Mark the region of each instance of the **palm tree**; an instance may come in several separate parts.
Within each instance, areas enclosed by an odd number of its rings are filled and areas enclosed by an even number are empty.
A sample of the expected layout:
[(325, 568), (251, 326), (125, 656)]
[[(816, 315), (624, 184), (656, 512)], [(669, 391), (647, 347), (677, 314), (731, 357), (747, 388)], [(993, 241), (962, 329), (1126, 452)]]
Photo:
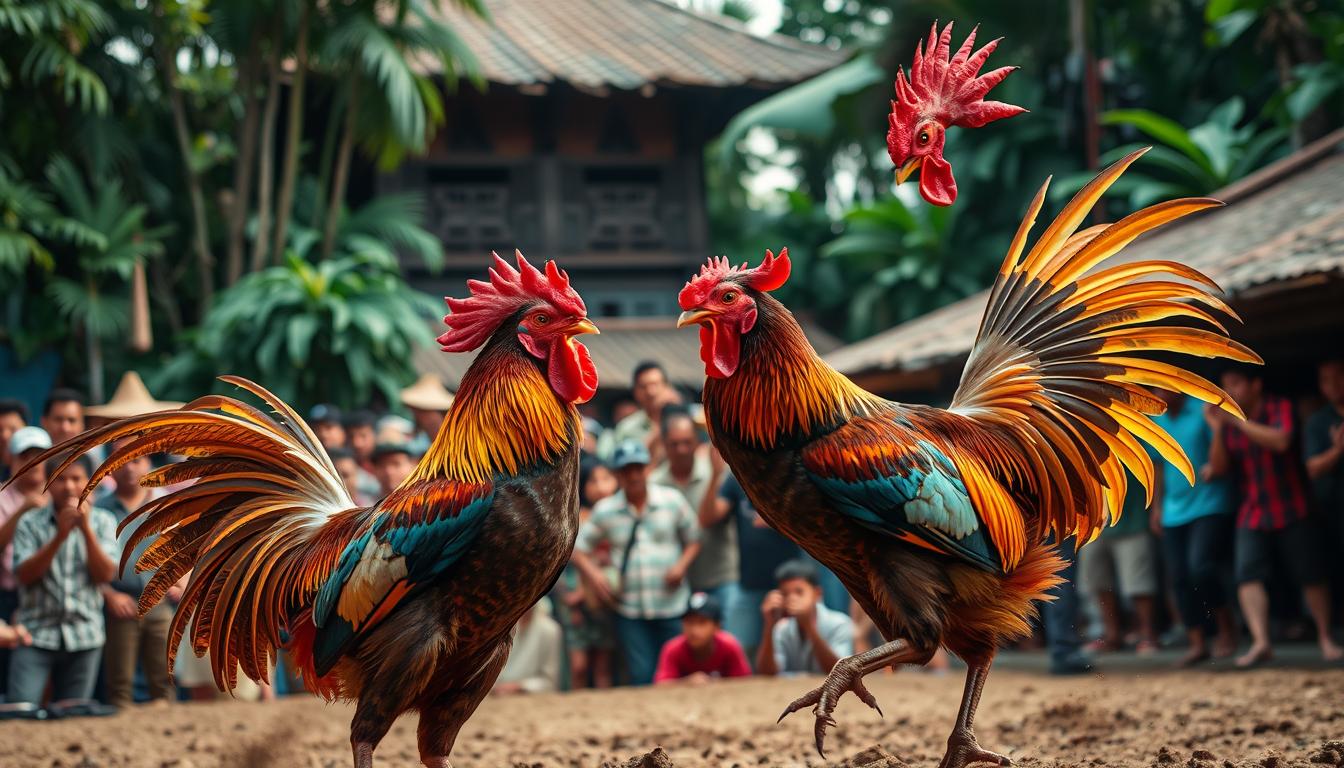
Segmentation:
[(82, 174), (68, 158), (59, 155), (47, 166), (47, 180), (70, 219), (97, 238), (85, 238), (75, 249), (74, 277), (54, 274), (47, 283), (46, 293), (62, 317), (72, 326), (82, 329), (88, 355), (90, 396), (101, 401), (103, 386), (103, 341), (123, 337), (131, 323), (129, 289), (134, 273), (148, 260), (162, 254), (167, 228), (145, 228), (146, 206), (128, 202), (117, 179), (105, 179), (94, 185), (87, 184)]

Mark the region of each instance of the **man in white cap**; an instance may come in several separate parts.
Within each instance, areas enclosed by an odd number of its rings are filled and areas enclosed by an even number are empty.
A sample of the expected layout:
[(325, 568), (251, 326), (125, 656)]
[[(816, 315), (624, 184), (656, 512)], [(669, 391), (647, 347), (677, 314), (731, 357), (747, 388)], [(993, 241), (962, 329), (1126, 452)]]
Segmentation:
[[(44, 489), (47, 473), (42, 465), (35, 466), (26, 473), (19, 474), (19, 470), (29, 461), (53, 445), (46, 431), (38, 427), (22, 427), (12, 434), (7, 446), (10, 476), (15, 478), (13, 483), (0, 492), (0, 624), (11, 624), (18, 605), (18, 585), (12, 560), (12, 542), (20, 521), (26, 513), (46, 506), (49, 502), (49, 496)], [(0, 699), (7, 687), (10, 650), (0, 650)], [(24, 629), (18, 637), (32, 641)], [(10, 630), (17, 633), (20, 625)]]

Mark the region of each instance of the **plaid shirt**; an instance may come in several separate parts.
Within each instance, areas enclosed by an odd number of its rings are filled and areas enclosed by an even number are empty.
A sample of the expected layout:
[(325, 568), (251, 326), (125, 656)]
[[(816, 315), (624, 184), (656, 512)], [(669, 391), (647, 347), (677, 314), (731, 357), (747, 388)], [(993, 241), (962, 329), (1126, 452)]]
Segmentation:
[(681, 557), (686, 546), (698, 541), (699, 528), (697, 519), (682, 495), (675, 489), (650, 483), (642, 521), (635, 527), (637, 513), (621, 492), (598, 502), (578, 533), (576, 548), (590, 555), (604, 541), (610, 544), (613, 566), (619, 569), (634, 531), (634, 541), (619, 589), (620, 599), (617, 612), (627, 618), (667, 618), (679, 616), (685, 611), (690, 595), (689, 588), (685, 580), (674, 589), (668, 589), (664, 582), (665, 575)]
[[(85, 536), (77, 527), (69, 533), (57, 552), (46, 574), (37, 582), (19, 587), (20, 603), (14, 620), (26, 626), (32, 635), (34, 647), (48, 650), (82, 651), (101, 647), (105, 640), (102, 596), (89, 574)], [(58, 529), (53, 509), (49, 506), (26, 514), (18, 524), (13, 543), (13, 565), (15, 569), (57, 535)], [(104, 509), (95, 507), (90, 510), (90, 525), (98, 544), (105, 554), (116, 561), (120, 554), (115, 531), (117, 524), (113, 514)]]
[(1296, 438), (1295, 419), (1290, 401), (1285, 398), (1266, 395), (1257, 413), (1248, 415), (1249, 420), (1287, 432), (1294, 437), (1288, 451), (1275, 452), (1254, 443), (1241, 430), (1231, 427), (1224, 429), (1223, 434), (1236, 481), (1240, 500), (1237, 515), (1237, 527), (1246, 529), (1275, 531), (1307, 516), (1309, 510), (1304, 465)]

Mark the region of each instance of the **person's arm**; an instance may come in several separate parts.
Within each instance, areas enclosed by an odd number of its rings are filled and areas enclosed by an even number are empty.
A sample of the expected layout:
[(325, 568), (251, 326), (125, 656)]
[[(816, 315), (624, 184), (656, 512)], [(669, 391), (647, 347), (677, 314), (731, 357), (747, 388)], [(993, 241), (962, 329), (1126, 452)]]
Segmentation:
[[(795, 616), (803, 638), (811, 643), (814, 657), (823, 673), (828, 673), (840, 657), (827, 638), (822, 635), (818, 628), (815, 611), (809, 617)], [(849, 648), (852, 653), (852, 623), (849, 629)]]
[(89, 507), (87, 500), (83, 504), (83, 513), (79, 526), (86, 543), (88, 573), (92, 582), (102, 584), (112, 581), (117, 575), (117, 563), (113, 556), (118, 554), (114, 530), (109, 530), (109, 526), (105, 525), (104, 515), (96, 515), (96, 510)]
[(690, 566), (701, 551), (700, 528), (695, 514), (681, 495), (677, 493), (676, 497), (678, 505), (677, 519), (678, 535), (683, 545), (683, 550), (679, 559), (665, 575), (665, 584), (670, 589), (676, 589), (684, 580)]
[(45, 494), (41, 492), (25, 495), (14, 513), (0, 527), (0, 551), (12, 544), (20, 521), (27, 512), (43, 507), (49, 502)]
[[(1322, 429), (1312, 429), (1310, 425), (1308, 431), (1307, 459), (1306, 463), (1309, 476), (1314, 480), (1331, 472), (1344, 456), (1344, 424), (1331, 427), (1321, 423)], [(0, 547), (4, 543), (0, 541)]]
[(654, 685), (668, 685), (677, 683), (681, 676), (673, 657), (672, 651), (675, 639), (665, 643), (660, 650), (659, 656), (653, 680)]
[(1210, 430), (1210, 448), (1207, 469), (1201, 479), (1205, 481), (1224, 476), (1229, 472), (1231, 464), (1229, 453), (1226, 443), (1225, 428), (1225, 420), (1221, 411), (1212, 405), (1207, 405), (1204, 410), (1205, 418)]
[(783, 598), (777, 590), (772, 590), (761, 603), (762, 621), (762, 628), (761, 639), (757, 654), (757, 672), (762, 675), (773, 676), (778, 674), (782, 665), (777, 659), (776, 654), (774, 632), (782, 617), (783, 611)]
[(1280, 404), (1266, 403), (1265, 410), (1267, 422), (1263, 424), (1249, 419), (1239, 420), (1224, 416), (1223, 421), (1245, 434), (1249, 441), (1261, 447), (1276, 453), (1286, 452), (1292, 446), (1293, 428), (1292, 406), (1285, 401)]
[(711, 469), (712, 473), (704, 496), (700, 501), (697, 511), (698, 522), (702, 528), (707, 529), (713, 527), (724, 520), (732, 509), (731, 500), (724, 495), (722, 486), (726, 468), (726, 464), (718, 450), (710, 446)]
[(16, 536), (14, 546), (15, 576), (22, 585), (31, 585), (44, 578), (60, 548), (71, 531), (78, 523), (78, 508), (67, 508), (57, 515), (57, 532), (51, 539), (37, 546), (30, 539), (32, 532), (25, 528), (21, 528)]
[(675, 589), (682, 583), (691, 564), (699, 554), (702, 544), (698, 541), (694, 541), (683, 549), (681, 556), (665, 575), (665, 583), (669, 589)]

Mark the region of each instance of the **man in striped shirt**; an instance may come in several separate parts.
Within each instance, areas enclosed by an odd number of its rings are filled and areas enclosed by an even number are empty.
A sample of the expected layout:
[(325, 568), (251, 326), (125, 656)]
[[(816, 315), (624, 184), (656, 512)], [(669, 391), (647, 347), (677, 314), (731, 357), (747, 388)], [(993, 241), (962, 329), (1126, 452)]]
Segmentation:
[[(617, 633), (633, 685), (647, 685), (652, 681), (658, 655), (663, 645), (680, 633), (680, 619), (691, 595), (685, 579), (690, 564), (701, 550), (698, 520), (683, 496), (676, 489), (649, 483), (647, 478), (650, 455), (643, 443), (631, 440), (618, 445), (612, 459), (621, 491), (598, 502), (579, 532), (572, 560), (596, 596), (617, 612)], [(603, 542), (608, 544), (618, 571), (618, 583), (612, 584), (592, 556)]]
[[(15, 649), (11, 654), (8, 701), (39, 703), (49, 680), (52, 686), (51, 700), (87, 699), (92, 696), (105, 636), (103, 598), (97, 587), (115, 577), (119, 554), (113, 514), (79, 499), (93, 469), (88, 459), (82, 456), (50, 483), (51, 505), (31, 512), (20, 520), (13, 543), (14, 570), (20, 585), (20, 603), (15, 619), (29, 629), (33, 645)], [(54, 461), (47, 464), (48, 473), (54, 472), (58, 466)]]
[(1289, 569), (1303, 589), (1306, 604), (1316, 624), (1322, 656), (1329, 661), (1344, 659), (1344, 651), (1330, 637), (1330, 598), (1325, 565), (1315, 521), (1311, 518), (1305, 471), (1299, 447), (1295, 415), (1290, 400), (1265, 393), (1260, 369), (1236, 369), (1223, 373), (1222, 388), (1239, 404), (1248, 418), (1242, 422), (1211, 406), (1205, 410), (1214, 436), (1209, 461), (1209, 475), (1232, 474), (1239, 494), (1236, 525), (1235, 566), (1239, 601), (1253, 640), (1250, 649), (1235, 661), (1239, 667), (1255, 666), (1273, 657), (1269, 634), (1269, 603), (1265, 584), (1272, 572), (1276, 554), (1280, 565)]

